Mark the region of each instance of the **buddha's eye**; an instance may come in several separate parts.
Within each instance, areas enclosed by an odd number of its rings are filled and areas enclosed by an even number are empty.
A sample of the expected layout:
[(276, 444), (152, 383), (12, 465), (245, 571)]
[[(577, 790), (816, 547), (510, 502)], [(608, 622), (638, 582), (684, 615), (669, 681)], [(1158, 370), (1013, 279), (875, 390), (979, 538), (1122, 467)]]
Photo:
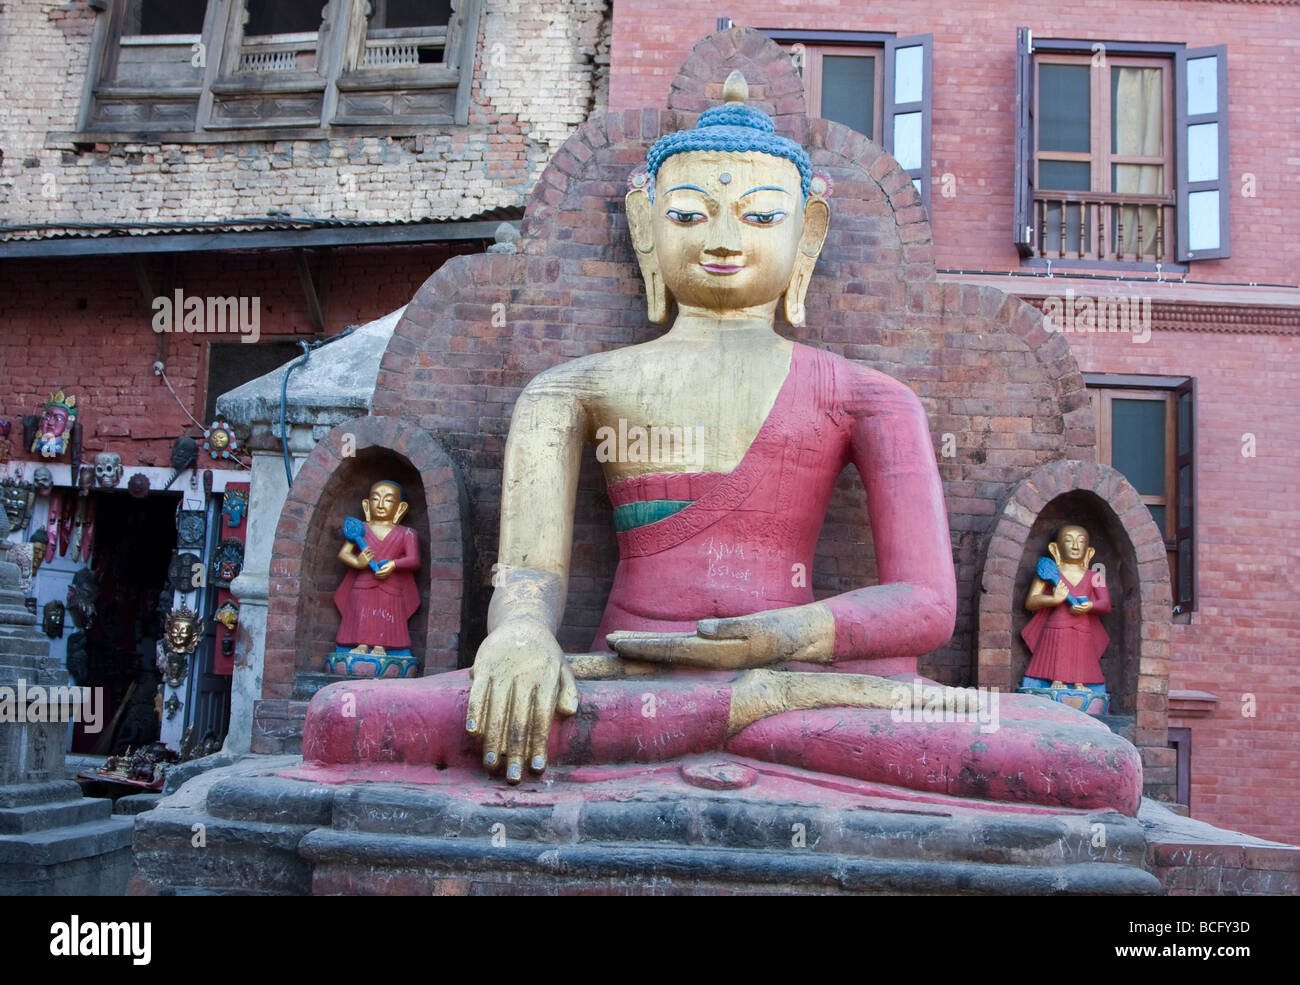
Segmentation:
[(703, 212), (693, 211), (687, 211), (669, 208), (666, 212), (666, 216), (671, 220), (682, 225), (693, 224), (704, 221), (706, 217)]
[(780, 223), (785, 217), (787, 213), (781, 210), (776, 210), (769, 212), (751, 212), (747, 213), (743, 216), (743, 220), (751, 224), (766, 226), (774, 225)]

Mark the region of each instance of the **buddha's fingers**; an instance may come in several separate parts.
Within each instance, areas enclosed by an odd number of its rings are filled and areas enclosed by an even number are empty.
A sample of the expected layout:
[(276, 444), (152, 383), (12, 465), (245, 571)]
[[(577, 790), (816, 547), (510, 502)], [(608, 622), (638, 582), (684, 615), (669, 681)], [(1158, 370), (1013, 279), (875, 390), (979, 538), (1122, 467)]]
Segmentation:
[(488, 705), (485, 709), (487, 719), (484, 725), (484, 765), (490, 771), (495, 771), (503, 761), (507, 750), (506, 743), (506, 733), (514, 702), (518, 699), (515, 686), (513, 683), (507, 686), (493, 688)]
[(607, 634), (606, 640), (620, 656), (670, 665), (710, 669), (736, 669), (746, 666), (752, 649), (747, 639), (705, 639), (693, 633), (665, 633), (618, 631)]
[(506, 764), (506, 779), (511, 785), (521, 781), (523, 773), (523, 764), (532, 735), (535, 717), (543, 717), (549, 727), (554, 698), (552, 693), (544, 694), (547, 702), (543, 710), (538, 708), (538, 690), (534, 687), (516, 684), (513, 690), (512, 705), (506, 730), (506, 747), (502, 754)]
[(913, 702), (912, 689), (906, 684), (873, 675), (794, 672), (754, 669), (743, 674), (733, 683), (728, 728), (729, 735), (735, 734), (753, 722), (787, 711), (835, 707), (876, 708), (910, 708)]
[[(569, 717), (577, 712), (579, 704), (579, 692), (574, 673), (567, 662), (561, 667), (560, 688), (555, 707), (556, 713), (564, 717)], [(545, 752), (545, 738), (541, 749)]]
[(491, 692), (491, 678), (487, 673), (474, 674), (471, 669), (472, 684), (468, 700), (465, 728), (468, 733), (479, 738), (484, 737)]

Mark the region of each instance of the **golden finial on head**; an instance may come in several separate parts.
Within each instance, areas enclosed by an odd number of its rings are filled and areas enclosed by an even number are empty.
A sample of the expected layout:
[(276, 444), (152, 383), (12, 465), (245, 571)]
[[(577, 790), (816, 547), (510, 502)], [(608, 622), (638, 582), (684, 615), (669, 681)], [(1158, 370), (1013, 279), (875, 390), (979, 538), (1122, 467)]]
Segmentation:
[(742, 73), (738, 70), (733, 70), (724, 82), (723, 99), (725, 103), (746, 103), (749, 96), (749, 87)]

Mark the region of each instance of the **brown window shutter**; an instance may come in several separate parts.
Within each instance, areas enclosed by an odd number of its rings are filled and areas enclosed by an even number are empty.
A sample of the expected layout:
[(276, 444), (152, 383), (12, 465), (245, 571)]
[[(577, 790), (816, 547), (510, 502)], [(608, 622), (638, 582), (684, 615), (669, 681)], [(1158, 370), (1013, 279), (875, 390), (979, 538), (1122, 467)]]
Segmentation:
[(1184, 613), (1196, 608), (1196, 561), (1195, 542), (1196, 478), (1195, 457), (1196, 439), (1195, 418), (1196, 414), (1195, 379), (1188, 379), (1174, 389), (1174, 471), (1175, 477), (1174, 502), (1170, 504), (1173, 514), (1175, 534), (1176, 570), (1175, 583), (1171, 586), (1174, 605)]
[(1013, 241), (1022, 257), (1032, 255), (1034, 244), (1033, 196), (1033, 104), (1033, 86), (1032, 33), (1028, 27), (1018, 27), (1017, 32), (1015, 169)]
[(1221, 46), (1183, 50), (1176, 54), (1175, 77), (1175, 151), (1178, 239), (1177, 260), (1182, 261), (1228, 257), (1230, 253), (1229, 220), (1230, 183), (1228, 167), (1227, 46)]

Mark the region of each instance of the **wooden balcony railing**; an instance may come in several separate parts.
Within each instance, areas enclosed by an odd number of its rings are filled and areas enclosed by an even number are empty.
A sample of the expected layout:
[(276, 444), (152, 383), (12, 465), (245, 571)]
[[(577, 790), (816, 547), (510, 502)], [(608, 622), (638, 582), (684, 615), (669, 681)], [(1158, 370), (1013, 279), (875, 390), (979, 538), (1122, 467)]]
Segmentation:
[(318, 35), (312, 32), (306, 33), (263, 36), (246, 40), (240, 47), (236, 71), (242, 73), (262, 73), (315, 70)]
[(444, 54), (448, 39), (448, 30), (444, 25), (430, 28), (371, 30), (366, 39), (360, 63), (362, 68), (377, 68), (408, 67), (423, 64), (441, 64), (445, 59)]
[(1171, 262), (1173, 254), (1175, 200), (1173, 196), (1048, 190), (1034, 192), (1035, 256), (1050, 258), (1139, 262)]

